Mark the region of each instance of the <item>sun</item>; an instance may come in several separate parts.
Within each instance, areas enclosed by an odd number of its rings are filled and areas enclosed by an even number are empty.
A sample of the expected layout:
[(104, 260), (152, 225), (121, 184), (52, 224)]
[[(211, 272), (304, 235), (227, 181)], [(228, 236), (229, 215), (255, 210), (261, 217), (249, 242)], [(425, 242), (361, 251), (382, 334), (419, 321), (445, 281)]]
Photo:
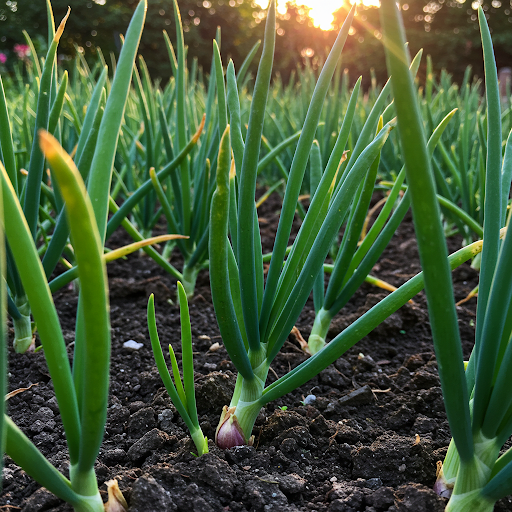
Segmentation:
[[(310, 15), (313, 20), (314, 24), (324, 30), (330, 30), (333, 19), (333, 13), (341, 7), (345, 3), (344, 0), (295, 0), (296, 5), (304, 5), (311, 8)], [(282, 13), (286, 13), (286, 0), (278, 0), (278, 11)], [(359, 3), (364, 3), (364, 5), (378, 5), (378, 0), (363, 0)], [(269, 4), (267, 0), (257, 0), (257, 3), (263, 7), (265, 7)]]

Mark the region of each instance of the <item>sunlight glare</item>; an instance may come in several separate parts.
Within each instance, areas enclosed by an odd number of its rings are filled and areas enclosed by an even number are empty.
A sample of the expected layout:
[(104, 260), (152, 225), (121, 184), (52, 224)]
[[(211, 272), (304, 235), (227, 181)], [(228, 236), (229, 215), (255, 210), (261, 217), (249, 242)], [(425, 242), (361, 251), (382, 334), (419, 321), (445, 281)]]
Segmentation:
[[(333, 19), (333, 13), (346, 3), (342, 0), (296, 0), (296, 5), (304, 5), (311, 8), (310, 15), (313, 20), (314, 24), (324, 30), (330, 30)], [(357, 2), (368, 6), (374, 6), (379, 5), (379, 0), (361, 0)], [(278, 0), (278, 11), (283, 14), (286, 12), (286, 0)], [(257, 3), (263, 7), (265, 7), (269, 4), (267, 0), (257, 0)]]

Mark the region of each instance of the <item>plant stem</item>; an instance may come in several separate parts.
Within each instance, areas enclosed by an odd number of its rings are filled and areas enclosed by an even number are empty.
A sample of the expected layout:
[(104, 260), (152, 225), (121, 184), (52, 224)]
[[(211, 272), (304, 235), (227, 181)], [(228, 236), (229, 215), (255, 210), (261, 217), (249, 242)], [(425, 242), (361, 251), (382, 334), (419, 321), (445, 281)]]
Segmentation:
[(15, 304), (21, 316), (20, 318), (16, 319), (13, 318), (14, 334), (13, 347), (17, 353), (25, 353), (30, 347), (33, 341), (31, 320), (30, 313), (30, 306), (27, 297), (15, 297)]
[(318, 352), (325, 346), (327, 334), (333, 317), (330, 315), (328, 310), (321, 308), (316, 315), (314, 322), (308, 341), (308, 345), (312, 355), (316, 354)]
[(105, 510), (103, 502), (98, 492), (95, 496), (90, 496), (84, 497), (77, 503), (73, 505), (74, 511), (77, 512), (104, 512)]
[(492, 439), (487, 438), (479, 431), (473, 436), (474, 448), (474, 456), (468, 461), (460, 460), (460, 465), (455, 484), (454, 490), (447, 507), (445, 511), (452, 512), (465, 511), (469, 510), (479, 512), (493, 511), (494, 501), (488, 499), (482, 496), (482, 490), (489, 480), (494, 464), (498, 457), (500, 448), (496, 438)]
[(187, 297), (188, 298), (192, 297), (194, 293), (196, 281), (199, 270), (197, 266), (189, 267), (186, 264), (183, 270), (183, 276), (182, 283), (186, 293)]
[[(256, 352), (249, 351), (249, 356), (253, 369), (255, 377), (252, 381), (243, 380), (240, 396), (235, 413), (239, 419), (240, 424), (244, 432), (250, 436), (254, 422), (261, 406), (256, 407), (256, 403), (261, 398), (265, 382), (268, 374), (269, 368), (266, 358), (266, 352), (263, 348)], [(254, 409), (258, 409), (253, 419)]]
[(205, 437), (200, 427), (198, 429), (190, 432), (193, 441), (198, 451), (198, 455), (200, 456), (204, 454), (209, 452), (207, 439)]
[(79, 471), (78, 464), (74, 465), (70, 465), (70, 478), (73, 490), (81, 497), (80, 502), (72, 504), (76, 512), (90, 512), (103, 511), (103, 502), (99, 493), (96, 475), (93, 467), (85, 471)]
[(494, 502), (491, 502), (480, 495), (481, 489), (459, 495), (453, 495), (448, 504), (444, 512), (466, 512), (470, 510), (472, 512), (492, 512), (494, 508)]

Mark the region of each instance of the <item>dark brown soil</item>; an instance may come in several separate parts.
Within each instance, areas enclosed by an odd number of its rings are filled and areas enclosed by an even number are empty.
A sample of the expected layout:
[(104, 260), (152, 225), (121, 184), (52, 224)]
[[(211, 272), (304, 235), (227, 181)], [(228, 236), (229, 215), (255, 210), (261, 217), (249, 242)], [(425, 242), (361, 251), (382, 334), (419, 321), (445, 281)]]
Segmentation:
[[(116, 477), (132, 512), (285, 511), (396, 511), (435, 512), (444, 510), (445, 502), (431, 490), (436, 474), (436, 461), (443, 458), (450, 438), (430, 335), (424, 296), (420, 294), (313, 380), (262, 410), (255, 427), (256, 446), (221, 451), (210, 441), (210, 453), (200, 458), (193, 456), (194, 447), (161, 382), (153, 360), (146, 324), (146, 306), (149, 293), (156, 293), (158, 324), (162, 345), (171, 343), (178, 355), (180, 351), (179, 310), (168, 301), (175, 299), (176, 283), (147, 257), (136, 254), (109, 265), (112, 329), (111, 393), (105, 437), (96, 468), (99, 483)], [(9, 415), (58, 469), (67, 473), (68, 457), (59, 415), (43, 354), (19, 355), (9, 351), (9, 382), (11, 390), (38, 385), (9, 399)], [(196, 294), (190, 303), (197, 382), (197, 403), (201, 426), (209, 439), (213, 439), (222, 406), (229, 402), (236, 374), (222, 345), (211, 302), (207, 271), (199, 275)], [(0, 511), (70, 511), (70, 507), (43, 489), (6, 456)], [(397, 287), (420, 270), (411, 217), (407, 217), (372, 273)], [(334, 321), (329, 335), (334, 336), (387, 294), (365, 284)], [(271, 367), (269, 383), (300, 363), (305, 357), (292, 335)], [(77, 297), (70, 288), (55, 294), (67, 343), (72, 343)], [(274, 196), (259, 209), (265, 251), (271, 250), (280, 206), (279, 197)], [(465, 354), (469, 355), (474, 333), (475, 303), (475, 298), (457, 309)], [(464, 298), (476, 285), (477, 274), (467, 263), (453, 273), (456, 300)], [(310, 300), (296, 325), (307, 340), (315, 314)], [(124, 350), (123, 343), (131, 339), (144, 344), (139, 351)], [(117, 233), (109, 243), (110, 248), (127, 241), (123, 233)], [(500, 501), (495, 510), (512, 510), (512, 499)], [(460, 240), (450, 239), (450, 253), (460, 248)], [(304, 397), (312, 394), (317, 398), (304, 406)], [(222, 346), (216, 351), (209, 349), (218, 341)], [(105, 484), (100, 491), (106, 496)]]

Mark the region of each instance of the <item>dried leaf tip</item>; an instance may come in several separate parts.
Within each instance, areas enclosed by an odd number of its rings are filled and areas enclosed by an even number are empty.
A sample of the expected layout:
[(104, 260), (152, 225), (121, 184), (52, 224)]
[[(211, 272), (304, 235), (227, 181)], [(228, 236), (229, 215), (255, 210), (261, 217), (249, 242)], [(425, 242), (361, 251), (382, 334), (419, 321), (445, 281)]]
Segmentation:
[(205, 125), (206, 115), (206, 113), (204, 113), (199, 127), (193, 138), (193, 142), (196, 143), (201, 135)]
[(445, 479), (443, 471), (443, 464), (440, 460), (437, 463), (437, 468), (436, 473), (437, 479), (434, 485), (433, 490), (441, 497), (446, 498), (450, 498), (453, 492), (454, 482), (449, 482)]
[(69, 17), (71, 10), (71, 9), (68, 5), (68, 10), (65, 16), (62, 20), (56, 32), (54, 39), (58, 43), (63, 33), (67, 20)]
[(236, 168), (234, 159), (232, 159), (231, 164), (230, 172), (229, 177), (230, 180), (234, 179), (236, 175)]
[(116, 479), (114, 479), (106, 482), (108, 493), (108, 501), (104, 505), (105, 512), (127, 512), (128, 508), (128, 505), (118, 486), (118, 483)]

